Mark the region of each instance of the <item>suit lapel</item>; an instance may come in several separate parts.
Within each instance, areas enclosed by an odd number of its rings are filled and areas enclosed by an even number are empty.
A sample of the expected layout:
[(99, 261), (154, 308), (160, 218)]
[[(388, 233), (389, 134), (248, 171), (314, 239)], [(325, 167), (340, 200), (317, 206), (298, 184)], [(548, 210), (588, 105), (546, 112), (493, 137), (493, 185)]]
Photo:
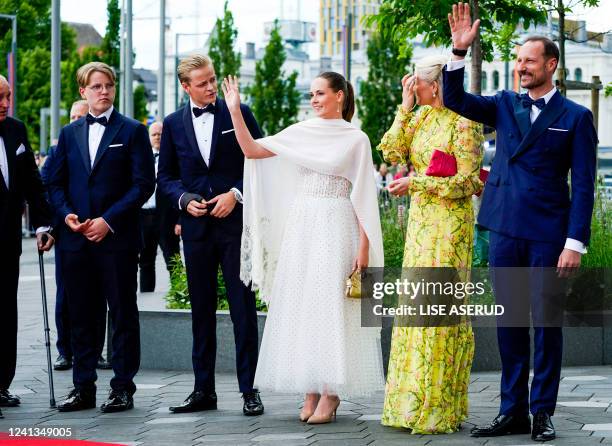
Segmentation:
[(521, 100), (520, 96), (516, 94), (514, 102), (514, 115), (519, 127), (521, 133), (521, 137), (524, 139), (528, 133), (531, 127), (530, 116), (530, 107), (524, 107)]
[(81, 157), (88, 175), (91, 174), (91, 164), (89, 152), (88, 131), (88, 125), (85, 118), (81, 118), (75, 125), (75, 136)]
[[(6, 154), (8, 171), (9, 181), (8, 190), (15, 190), (16, 174), (16, 152), (20, 143), (17, 139), (15, 127), (7, 120), (4, 124), (4, 142)], [(2, 182), (5, 187), (4, 179), (3, 179)]]
[(563, 98), (557, 90), (546, 106), (542, 111), (531, 127), (528, 133), (524, 137), (511, 158), (514, 158), (526, 150), (541, 134), (565, 112), (565, 108), (563, 106)]
[(113, 110), (108, 123), (105, 129), (96, 154), (95, 160), (92, 167), (92, 172), (94, 171), (100, 160), (119, 131), (123, 125), (123, 119), (116, 110)]
[(217, 143), (219, 139), (221, 128), (221, 120), (224, 112), (225, 106), (224, 101), (219, 98), (217, 98), (215, 106), (217, 110), (214, 118), (213, 131), (212, 135), (210, 157), (209, 164), (212, 165), (215, 155), (216, 151)]
[(197, 141), (193, 124), (193, 120), (191, 111), (190, 106), (190, 102), (184, 107), (183, 116), (183, 123), (185, 130), (185, 134), (190, 145), (192, 149), (198, 160), (200, 160), (203, 165), (207, 167), (205, 162), (200, 151)]

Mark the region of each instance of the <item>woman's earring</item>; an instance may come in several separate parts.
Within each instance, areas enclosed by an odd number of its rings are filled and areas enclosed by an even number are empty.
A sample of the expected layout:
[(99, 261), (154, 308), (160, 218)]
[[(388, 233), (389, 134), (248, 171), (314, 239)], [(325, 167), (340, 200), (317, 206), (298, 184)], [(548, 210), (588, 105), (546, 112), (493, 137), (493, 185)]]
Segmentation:
[(436, 93), (434, 91), (433, 95), (434, 99), (436, 97)]
[(337, 112), (340, 113), (340, 106), (341, 105), (337, 104)]

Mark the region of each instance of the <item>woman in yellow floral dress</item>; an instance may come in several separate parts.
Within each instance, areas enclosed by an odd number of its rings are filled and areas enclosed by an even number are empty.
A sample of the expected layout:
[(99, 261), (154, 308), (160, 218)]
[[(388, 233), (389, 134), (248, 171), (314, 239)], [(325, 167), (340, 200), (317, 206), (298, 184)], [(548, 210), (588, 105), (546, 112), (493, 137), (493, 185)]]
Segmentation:
[[(481, 125), (466, 119), (444, 107), (442, 103), (442, 71), (447, 59), (435, 55), (422, 60), (416, 67), (416, 75), (402, 78), (403, 101), (397, 112), (394, 123), (384, 136), (378, 148), (387, 161), (401, 163), (412, 162), (418, 175), (396, 180), (388, 187), (393, 195), (411, 194), (411, 200), (403, 264), (403, 268), (420, 267), (442, 267), (467, 268), (471, 265), (474, 221), (471, 196), (481, 190), (483, 184), (479, 179), (479, 170), (482, 157), (481, 146), (483, 138)], [(456, 432), (467, 416), (469, 379), (474, 350), (473, 332), (469, 320), (454, 326), (426, 327), (406, 327), (396, 325), (393, 330), (382, 423), (387, 426), (410, 428), (416, 434)], [(451, 154), (457, 161), (457, 174), (451, 177), (426, 176), (425, 172), (435, 149)], [(420, 109), (412, 112), (415, 93)]]

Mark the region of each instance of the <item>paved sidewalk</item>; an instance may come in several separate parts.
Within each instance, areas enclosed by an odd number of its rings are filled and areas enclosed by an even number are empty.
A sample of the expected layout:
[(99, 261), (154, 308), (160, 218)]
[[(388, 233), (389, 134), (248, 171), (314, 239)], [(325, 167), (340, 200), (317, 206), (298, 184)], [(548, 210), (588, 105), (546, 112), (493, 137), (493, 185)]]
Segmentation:
[[(487, 422), (497, 414), (499, 373), (474, 373), (470, 387), (470, 417), (460, 432), (450, 435), (423, 436), (379, 425), (383, 396), (382, 390), (375, 397), (342, 402), (336, 423), (310, 427), (298, 420), (299, 396), (265, 393), (261, 395), (267, 411), (260, 417), (244, 417), (241, 412), (242, 403), (234, 375), (220, 375), (217, 379), (217, 392), (219, 396), (219, 411), (171, 416), (167, 407), (182, 401), (192, 389), (193, 378), (191, 373), (182, 371), (141, 370), (136, 379), (138, 390), (135, 396), (135, 410), (117, 414), (102, 414), (98, 409), (62, 414), (49, 408), (49, 402), (37, 258), (32, 240), (25, 240), (19, 294), (19, 351), (17, 375), (11, 390), (22, 397), (22, 407), (2, 409), (6, 418), (0, 421), (0, 432), (8, 432), (11, 427), (72, 427), (74, 438), (138, 445), (190, 445), (194, 444), (231, 445), (356, 445), (521, 445), (534, 444), (528, 435), (506, 437), (495, 439), (476, 439), (469, 437), (469, 429), (475, 424)], [(557, 411), (553, 419), (559, 437), (551, 445), (571, 445), (612, 444), (612, 367), (564, 368)], [(51, 324), (54, 335), (53, 309), (55, 288), (52, 255), (47, 254), (45, 263)], [(54, 372), (57, 400), (71, 387), (71, 372)], [(99, 371), (98, 406), (106, 397), (111, 371)], [(160, 290), (167, 286), (167, 278), (162, 263), (158, 263)], [(159, 299), (158, 293), (141, 299)], [(53, 360), (57, 354), (53, 346)]]

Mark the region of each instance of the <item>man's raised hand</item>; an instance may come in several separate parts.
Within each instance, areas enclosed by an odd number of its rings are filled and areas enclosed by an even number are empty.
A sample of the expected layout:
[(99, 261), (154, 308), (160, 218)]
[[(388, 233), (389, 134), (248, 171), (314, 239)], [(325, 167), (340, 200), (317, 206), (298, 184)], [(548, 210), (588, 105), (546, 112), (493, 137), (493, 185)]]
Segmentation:
[(452, 14), (448, 13), (448, 19), (451, 31), (453, 47), (460, 50), (466, 50), (470, 47), (476, 36), (480, 24), (480, 20), (476, 20), (473, 24), (471, 23), (470, 8), (468, 3), (459, 3), (452, 6)]

